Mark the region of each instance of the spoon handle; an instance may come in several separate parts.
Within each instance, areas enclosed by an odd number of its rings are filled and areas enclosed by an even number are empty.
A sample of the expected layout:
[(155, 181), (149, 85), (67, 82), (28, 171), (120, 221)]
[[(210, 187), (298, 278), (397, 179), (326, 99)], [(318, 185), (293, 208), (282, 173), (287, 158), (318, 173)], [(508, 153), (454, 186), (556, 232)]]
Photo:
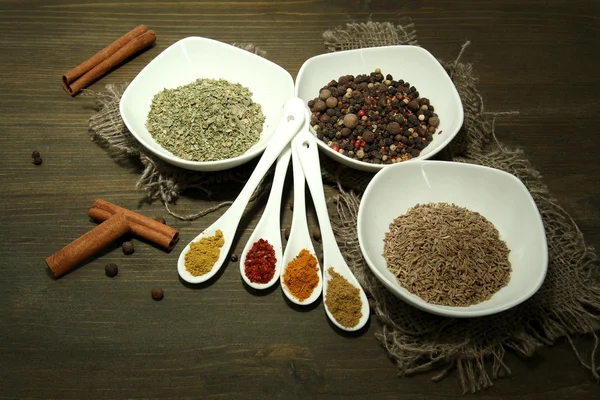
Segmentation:
[(306, 180), (300, 163), (300, 159), (296, 148), (292, 147), (292, 157), (293, 179), (294, 196), (293, 197), (293, 211), (291, 229), (290, 234), (295, 231), (306, 232), (308, 235), (308, 227), (306, 217), (305, 190)]
[(312, 134), (308, 131), (302, 131), (294, 140), (293, 144), (298, 150), (299, 159), (314, 203), (318, 221), (321, 229), (322, 243), (332, 243), (332, 247), (323, 245), (324, 259), (328, 259), (327, 254), (330, 250), (334, 251), (338, 247), (329, 218), (327, 211), (325, 197), (322, 180), (319, 156), (316, 140)]
[(239, 220), (247, 204), (256, 188), (259, 184), (266, 173), (282, 151), (289, 143), (298, 132), (302, 126), (305, 118), (304, 111), (304, 104), (302, 100), (298, 98), (289, 99), (284, 108), (283, 116), (273, 136), (250, 177), (236, 199), (230, 207), (228, 211), (231, 215), (236, 216), (235, 220)]
[[(282, 246), (280, 225), (282, 192), (291, 156), (291, 149), (289, 144), (278, 157), (270, 192), (267, 202), (262, 215), (260, 219), (246, 244), (240, 259), (240, 272), (242, 277), (246, 284), (255, 289), (267, 289), (280, 279), (282, 258)], [(252, 246), (260, 239), (266, 239), (273, 247), (276, 259), (275, 266), (275, 272), (272, 278), (267, 282), (262, 283), (253, 282), (246, 274), (245, 265), (246, 261), (246, 257)]]
[[(369, 318), (370, 311), (366, 294), (344, 259), (336, 240), (329, 218), (321, 174), (318, 149), (315, 137), (308, 130), (303, 130), (294, 140), (293, 144), (297, 149), (300, 156), (300, 160), (312, 197), (321, 230), (323, 249), (323, 288), (325, 308), (328, 317), (338, 328), (348, 331), (355, 331), (364, 327)], [(349, 327), (341, 324), (332, 313), (327, 303), (327, 294), (329, 282), (328, 277), (333, 278), (329, 272), (329, 268), (332, 268), (352, 285), (359, 290), (361, 312), (359, 319), (354, 326)]]

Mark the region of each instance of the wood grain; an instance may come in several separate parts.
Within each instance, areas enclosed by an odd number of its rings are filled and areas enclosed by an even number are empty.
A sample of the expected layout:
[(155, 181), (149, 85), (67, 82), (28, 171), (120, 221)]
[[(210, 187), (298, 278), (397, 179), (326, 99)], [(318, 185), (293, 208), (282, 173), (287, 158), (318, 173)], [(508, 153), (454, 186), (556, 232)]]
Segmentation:
[[(428, 373), (402, 379), (373, 334), (381, 327), (374, 316), (364, 335), (342, 336), (326, 321), (322, 304), (301, 312), (287, 304), (278, 288), (262, 296), (247, 291), (240, 280), (237, 263), (228, 264), (220, 278), (207, 287), (193, 288), (179, 281), (175, 267), (179, 249), (169, 253), (135, 239), (136, 253), (125, 257), (117, 244), (58, 281), (50, 277), (43, 259), (96, 225), (86, 215), (96, 196), (151, 216), (166, 215), (160, 204), (143, 204), (143, 192), (135, 188), (138, 167), (117, 165), (99, 145), (91, 142), (86, 122), (93, 112), (93, 101), (83, 96), (69, 97), (60, 86), (61, 75), (141, 22), (157, 32), (157, 45), (117, 69), (90, 87), (101, 92), (106, 84), (129, 82), (156, 54), (185, 36), (205, 36), (231, 43), (255, 43), (268, 52), (268, 57), (295, 75), (305, 59), (324, 52), (322, 31), (348, 22), (413, 20), (421, 44), (439, 58), (454, 59), (465, 39), (472, 41), (464, 60), (473, 62), (479, 77), (479, 86), (489, 111), (519, 110), (519, 115), (497, 119), (496, 134), (501, 141), (523, 149), (565, 209), (572, 215), (591, 245), (600, 246), (600, 168), (596, 130), (598, 123), (600, 3), (591, 1), (525, 1), (355, 0), (124, 2), (101, 0), (7, 1), (0, 1), (0, 118), (0, 294), (0, 399), (225, 398), (458, 398), (461, 392), (454, 376), (433, 384)], [(514, 375), (475, 397), (489, 399), (597, 398), (600, 387), (579, 363), (568, 345), (562, 342), (525, 361), (508, 356)], [(167, 222), (179, 228), (183, 244), (219, 217), (221, 211), (194, 222), (182, 222), (167, 216)], [(246, 214), (233, 251), (239, 254), (260, 214), (259, 205)], [(175, 207), (179, 213), (196, 212), (218, 199), (185, 195)], [(104, 277), (104, 264), (116, 262), (121, 271), (115, 279)], [(164, 301), (152, 301), (149, 290), (156, 285), (165, 289)], [(41, 151), (44, 165), (34, 167), (29, 156), (33, 150)], [(232, 199), (239, 187), (233, 185), (216, 197)], [(592, 341), (584, 337), (577, 342), (589, 353)], [(291, 212), (285, 209), (284, 225), (291, 220)]]

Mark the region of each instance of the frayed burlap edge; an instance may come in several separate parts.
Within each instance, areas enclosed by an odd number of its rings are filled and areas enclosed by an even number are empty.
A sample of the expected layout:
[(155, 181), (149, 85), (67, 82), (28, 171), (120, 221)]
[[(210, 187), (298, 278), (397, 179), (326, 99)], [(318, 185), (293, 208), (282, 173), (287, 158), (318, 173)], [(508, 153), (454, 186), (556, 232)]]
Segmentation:
[[(456, 85), (464, 106), (465, 116), (463, 128), (441, 156), (454, 161), (479, 164), (507, 171), (518, 177), (529, 189), (542, 216), (549, 246), (549, 268), (544, 284), (537, 294), (524, 303), (503, 313), (480, 319), (463, 320), (439, 317), (421, 311), (398, 300), (378, 281), (369, 269), (360, 250), (356, 229), (360, 197), (355, 191), (362, 192), (373, 175), (349, 170), (343, 167), (325, 168), (325, 178), (338, 185), (341, 193), (333, 199), (335, 210), (333, 223), (338, 243), (357, 278), (375, 302), (375, 313), (384, 326), (376, 335), (392, 359), (396, 362), (400, 377), (431, 370), (437, 371), (432, 380), (441, 380), (455, 370), (464, 392), (475, 392), (490, 387), (495, 379), (511, 374), (511, 370), (505, 362), (506, 350), (512, 350), (524, 356), (532, 356), (540, 346), (553, 344), (559, 338), (566, 338), (583, 366), (591, 371), (594, 378), (599, 379), (599, 370), (596, 364), (599, 342), (594, 326), (600, 319), (600, 291), (598, 257), (592, 248), (586, 245), (582, 234), (567, 212), (561, 208), (543, 183), (540, 174), (533, 168), (520, 150), (510, 149), (499, 142), (494, 135), (494, 122), (501, 113), (485, 112), (483, 100), (476, 88), (477, 80), (471, 64), (459, 61), (469, 43), (466, 42), (455, 61), (443, 64)], [(348, 24), (344, 27), (324, 33), (325, 44), (331, 50), (399, 44), (416, 44), (416, 33), (411, 25), (405, 26), (369, 22), (365, 24)], [(572, 338), (585, 333), (592, 334), (594, 345), (590, 357), (581, 356)], [(324, 165), (332, 165), (331, 160), (323, 157)]]

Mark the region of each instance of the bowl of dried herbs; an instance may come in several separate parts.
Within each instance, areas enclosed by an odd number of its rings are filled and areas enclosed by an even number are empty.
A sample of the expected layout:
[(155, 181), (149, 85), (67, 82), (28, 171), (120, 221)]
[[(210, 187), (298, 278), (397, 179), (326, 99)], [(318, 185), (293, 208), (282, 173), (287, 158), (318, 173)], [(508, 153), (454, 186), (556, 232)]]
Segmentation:
[(427, 312), (450, 317), (477, 317), (501, 312), (517, 305), (531, 297), (542, 285), (547, 271), (548, 253), (545, 231), (540, 214), (529, 192), (519, 179), (504, 171), (477, 165), (439, 161), (417, 161), (393, 165), (378, 172), (369, 184), (362, 198), (358, 214), (357, 227), (361, 251), (372, 272), (390, 291), (402, 300)]
[(260, 155), (273, 135), (283, 114), (283, 104), (294, 96), (294, 86), (292, 77), (286, 70), (262, 57), (242, 49), (211, 39), (199, 37), (187, 37), (171, 45), (150, 62), (127, 87), (120, 101), (120, 112), (125, 125), (136, 139), (153, 154), (174, 165), (187, 169), (201, 171), (215, 171), (228, 169), (242, 164)]

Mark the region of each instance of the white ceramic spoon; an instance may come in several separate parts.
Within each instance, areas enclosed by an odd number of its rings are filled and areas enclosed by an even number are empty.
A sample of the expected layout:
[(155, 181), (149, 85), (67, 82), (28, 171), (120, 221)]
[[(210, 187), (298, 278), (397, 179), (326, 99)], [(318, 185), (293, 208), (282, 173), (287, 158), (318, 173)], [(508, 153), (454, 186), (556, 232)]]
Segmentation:
[[(262, 155), (258, 163), (243, 189), (228, 210), (216, 221), (201, 233), (183, 249), (179, 257), (177, 266), (180, 277), (190, 283), (202, 283), (213, 277), (222, 266), (229, 252), (239, 223), (249, 199), (265, 174), (282, 151), (302, 127), (305, 117), (305, 105), (299, 98), (294, 98), (287, 101), (284, 107), (283, 116), (269, 144)], [(192, 242), (198, 241), (205, 237), (214, 236), (217, 230), (221, 230), (224, 237), (224, 243), (220, 250), (219, 258), (208, 273), (197, 276), (192, 275), (185, 267), (185, 257), (189, 250)]]
[[(289, 236), (283, 256), (282, 264), (281, 283), (281, 287), (286, 297), (292, 302), (299, 305), (307, 305), (311, 304), (319, 298), (322, 292), (322, 276), (320, 264), (317, 264), (318, 269), (317, 274), (319, 280), (311, 295), (302, 301), (291, 292), (284, 282), (283, 276), (288, 264), (299, 254), (301, 250), (306, 249), (318, 260), (311, 240), (306, 217), (305, 196), (305, 190), (306, 180), (301, 166), (297, 149), (293, 146), (292, 151), (293, 179), (294, 195), (292, 223)], [(309, 124), (311, 119), (307, 119), (304, 124)]]
[[(246, 284), (255, 289), (266, 289), (272, 286), (279, 278), (281, 273), (282, 259), (282, 247), (280, 221), (282, 192), (289, 163), (291, 156), (291, 147), (288, 146), (279, 156), (276, 166), (268, 200), (262, 215), (247, 243), (240, 258), (240, 272), (242, 277)], [(273, 247), (276, 259), (275, 268), (275, 272), (272, 278), (266, 283), (260, 283), (252, 282), (245, 273), (245, 264), (247, 255), (251, 247), (260, 239), (264, 239)]]
[[(321, 175), (318, 149), (315, 137), (308, 130), (304, 129), (292, 140), (292, 146), (296, 148), (310, 190), (320, 226), (323, 249), (323, 290), (325, 311), (330, 320), (339, 328), (346, 331), (356, 331), (360, 329), (368, 322), (370, 310), (367, 298), (363, 290), (347, 265), (338, 247), (329, 219)], [(328, 271), (330, 267), (345, 278), (353, 285), (358, 288), (362, 305), (361, 311), (362, 315), (356, 325), (352, 327), (346, 327), (340, 324), (330, 312), (326, 304), (328, 283), (332, 277)]]

